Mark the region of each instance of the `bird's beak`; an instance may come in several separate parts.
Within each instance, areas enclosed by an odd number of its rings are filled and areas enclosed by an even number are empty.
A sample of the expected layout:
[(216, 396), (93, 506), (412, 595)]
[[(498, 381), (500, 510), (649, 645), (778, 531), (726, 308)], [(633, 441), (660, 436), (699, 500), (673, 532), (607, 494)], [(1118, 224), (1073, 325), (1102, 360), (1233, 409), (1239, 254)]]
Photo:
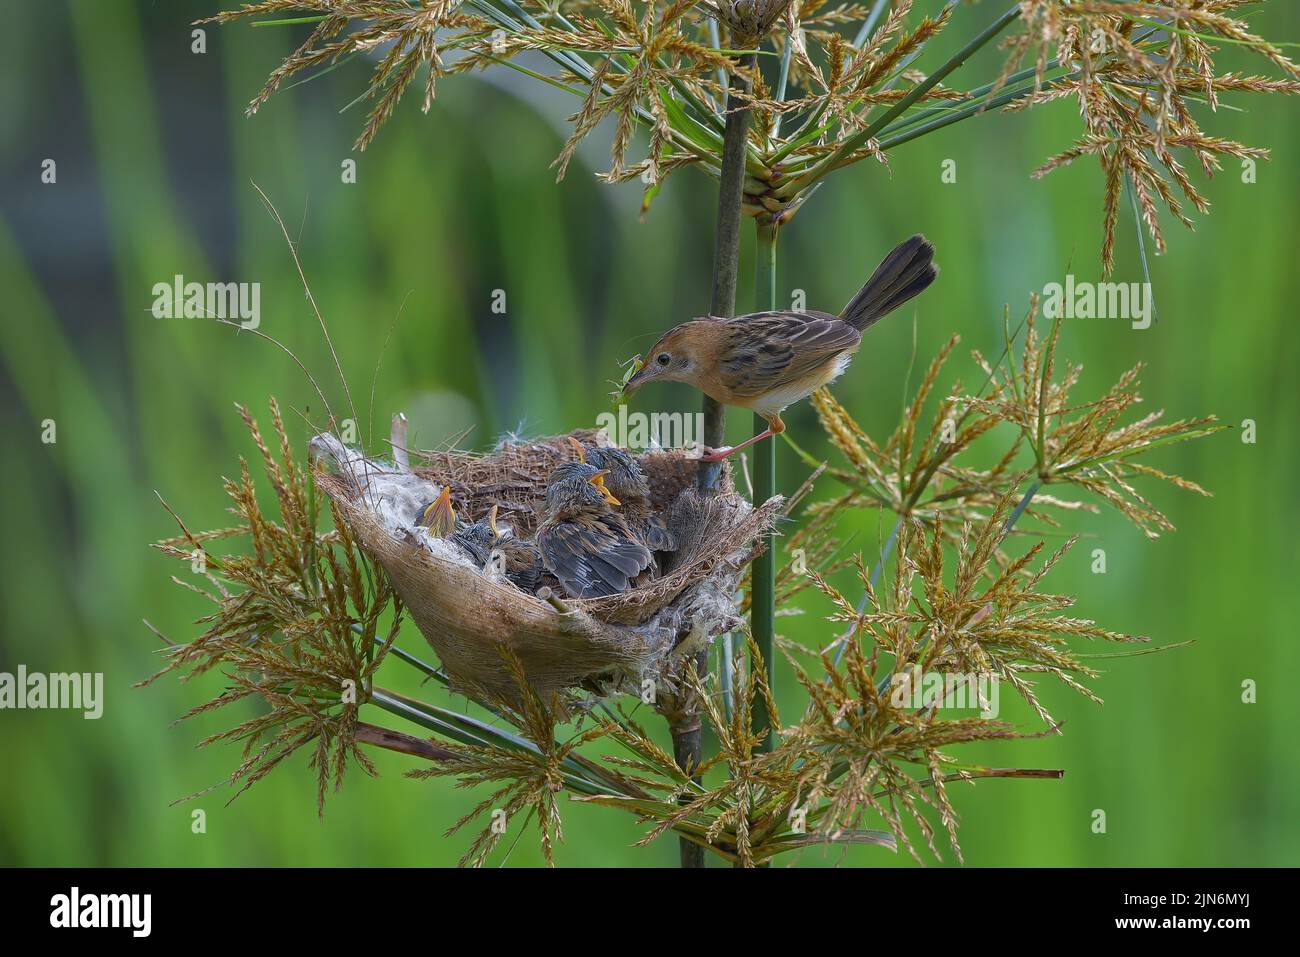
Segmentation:
[(490, 510), (488, 516), (488, 523), (494, 537), (499, 538), (500, 536), (497, 526), (496, 521), (498, 513), (498, 506), (493, 505)]
[(586, 459), (585, 450), (582, 444), (574, 436), (570, 435), (565, 437), (575, 451), (579, 461), (585, 463)]
[(437, 499), (424, 509), (418, 524), (425, 526), (434, 537), (445, 537), (452, 534), (455, 530), (456, 522), (456, 515), (450, 499), (450, 491), (448, 486), (444, 486)]
[(645, 365), (625, 381), (622, 391), (624, 395), (630, 395), (639, 389), (650, 377), (651, 366)]
[(601, 493), (607, 503), (617, 506), (622, 504), (605, 486), (604, 481), (604, 477), (608, 474), (608, 470), (601, 470), (591, 477), (590, 481)]

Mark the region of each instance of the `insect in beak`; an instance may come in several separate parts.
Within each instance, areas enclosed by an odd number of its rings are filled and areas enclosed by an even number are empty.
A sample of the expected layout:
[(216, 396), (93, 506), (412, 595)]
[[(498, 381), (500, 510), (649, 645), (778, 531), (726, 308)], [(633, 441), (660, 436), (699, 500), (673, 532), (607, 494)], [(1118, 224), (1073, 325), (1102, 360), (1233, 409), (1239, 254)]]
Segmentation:
[(588, 480), (601, 492), (607, 503), (617, 506), (622, 504), (616, 497), (605, 487), (604, 478), (610, 471), (606, 469), (598, 472)]
[(444, 486), (437, 499), (424, 508), (418, 519), (417, 524), (426, 527), (434, 537), (446, 537), (455, 531), (456, 521), (456, 514), (451, 502), (449, 486)]
[(639, 386), (639, 382), (629, 390), (628, 383), (643, 369), (645, 364), (640, 355), (638, 354), (620, 365), (625, 366), (625, 370), (620, 380), (615, 384), (619, 387), (611, 394), (615, 408), (621, 404), (628, 394)]
[(623, 395), (630, 395), (639, 389), (644, 383), (650, 375), (651, 366), (644, 364), (639, 364), (635, 372), (626, 379), (623, 385)]

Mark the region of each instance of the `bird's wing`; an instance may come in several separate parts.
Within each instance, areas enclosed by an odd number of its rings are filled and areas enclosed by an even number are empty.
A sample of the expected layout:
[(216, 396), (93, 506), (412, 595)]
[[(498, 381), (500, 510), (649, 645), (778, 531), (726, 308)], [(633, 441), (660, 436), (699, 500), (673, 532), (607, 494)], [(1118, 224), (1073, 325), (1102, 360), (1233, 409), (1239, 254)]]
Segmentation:
[(647, 547), (653, 551), (673, 552), (678, 548), (675, 536), (669, 530), (662, 516), (652, 513), (645, 519), (644, 540)]
[(630, 581), (651, 563), (652, 557), (649, 551), (631, 538), (621, 520), (614, 516), (584, 523), (564, 522), (543, 526), (537, 533), (545, 567), (558, 579), (571, 596), (581, 598), (603, 597), (626, 591)]
[(476, 525), (464, 525), (446, 539), (457, 546), (481, 567), (487, 563), (489, 555), (489, 549), (479, 535)]
[(717, 367), (734, 395), (741, 397), (761, 396), (790, 382), (797, 382), (839, 353), (856, 348), (861, 340), (861, 333), (851, 325), (830, 314), (809, 311), (805, 312), (763, 312), (737, 317), (727, 321), (727, 334)]

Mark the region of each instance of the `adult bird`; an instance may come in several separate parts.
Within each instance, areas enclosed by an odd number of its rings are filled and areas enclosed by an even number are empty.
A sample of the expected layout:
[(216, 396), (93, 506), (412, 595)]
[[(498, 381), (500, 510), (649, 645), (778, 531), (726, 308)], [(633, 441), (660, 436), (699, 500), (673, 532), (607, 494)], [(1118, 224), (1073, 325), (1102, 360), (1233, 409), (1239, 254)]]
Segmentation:
[(715, 462), (786, 429), (779, 413), (842, 375), (859, 348), (864, 330), (926, 289), (937, 277), (932, 245), (918, 234), (896, 246), (838, 316), (815, 311), (764, 311), (732, 318), (707, 317), (682, 323), (663, 334), (647, 354), (649, 360), (625, 383), (624, 392), (629, 394), (650, 381), (678, 381), (692, 385), (720, 403), (750, 409), (766, 419), (769, 428), (733, 448), (704, 450), (703, 460)]

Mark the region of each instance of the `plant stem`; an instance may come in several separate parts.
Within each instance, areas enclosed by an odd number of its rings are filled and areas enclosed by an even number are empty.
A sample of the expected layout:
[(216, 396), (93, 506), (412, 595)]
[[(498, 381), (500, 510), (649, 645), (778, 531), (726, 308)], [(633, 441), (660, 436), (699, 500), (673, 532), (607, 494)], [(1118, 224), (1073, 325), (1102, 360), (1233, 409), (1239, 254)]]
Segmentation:
[(1004, 538), (1010, 532), (1025, 511), (1040, 488), (1042, 483), (1041, 479), (1035, 479), (1028, 488), (1008, 518), (1003, 531)]
[(427, 741), (398, 731), (364, 723), (358, 723), (355, 732), (356, 740), (397, 752), (423, 758), (438, 763), (458, 760), (458, 756)]
[[(488, 726), (462, 715), (376, 687), (371, 694), (370, 703), (390, 713), (459, 743), (480, 747), (512, 748), (536, 755), (542, 754), (540, 748), (532, 742), (506, 731)], [(582, 764), (571, 754), (562, 763), (562, 779), (565, 786), (578, 793), (588, 795), (620, 793), (618, 786), (606, 781), (595, 781), (590, 776), (593, 769)]]
[(886, 0), (876, 0), (861, 26), (853, 41), (853, 45), (860, 48), (868, 38), (872, 30), (884, 11)]
[[(885, 564), (892, 553), (905, 520), (904, 516), (900, 513), (881, 551), (881, 556), (869, 575), (869, 582), (872, 589), (876, 587)], [(848, 646), (848, 642), (853, 636), (854, 629), (850, 627), (838, 638), (839, 645), (834, 656), (833, 663), (838, 666)], [(869, 600), (869, 593), (865, 591), (857, 606), (856, 613), (860, 616), (864, 613)]]
[[(751, 632), (766, 671), (769, 688), (774, 694), (775, 649), (774, 644), (775, 591), (775, 543), (773, 534), (767, 532), (760, 543), (766, 547), (751, 565)], [(757, 218), (756, 286), (755, 306), (759, 310), (776, 309), (776, 258), (779, 227), (770, 216)], [(776, 494), (775, 459), (776, 442), (773, 437), (754, 446), (754, 505), (765, 502)], [(770, 751), (775, 747), (775, 727), (765, 705), (761, 699), (755, 703), (752, 720), (754, 733), (763, 737), (763, 750)], [(755, 413), (754, 422), (756, 434), (769, 428), (767, 420)]]
[[(742, 203), (749, 110), (743, 98), (735, 93), (744, 94), (749, 86), (743, 75), (733, 73), (730, 86), (734, 92), (728, 94), (726, 123), (723, 138), (722, 163), (715, 237), (710, 315), (728, 317), (735, 314), (736, 287), (739, 261), (741, 207)], [(725, 442), (725, 412), (722, 405), (706, 396), (703, 402), (704, 427), (703, 444), (720, 448)], [(703, 493), (713, 489), (721, 470), (721, 463), (700, 463), (696, 485)], [(742, 67), (753, 68), (756, 56), (748, 55), (739, 60)]]
[(1016, 100), (1021, 99), (1034, 93), (1033, 84), (1004, 91), (990, 100), (982, 100), (960, 108), (943, 108), (936, 110), (926, 122), (901, 124), (899, 132), (892, 135), (883, 135), (879, 142), (881, 150), (888, 150), (930, 133), (968, 118), (988, 113)]
[[(1010, 90), (1025, 81), (1036, 78), (1038, 71), (1036, 66), (1013, 73), (999, 82), (995, 81), (984, 84), (967, 92), (964, 99), (925, 109), (901, 120), (890, 128), (895, 131), (938, 117), (970, 104), (976, 104), (996, 91), (999, 93)], [(1051, 58), (1044, 65), (1044, 73), (1058, 69), (1060, 65), (1058, 58)], [(985, 101), (984, 108), (991, 108), (992, 104)], [(1047, 78), (1048, 83), (1057, 78)]]
[[(791, 63), (793, 46), (793, 37), (787, 36), (784, 45), (776, 94), (776, 99), (783, 102), (787, 96), (788, 81)], [(778, 111), (774, 117), (771, 137), (772, 141), (778, 138), (784, 114)]]
[[(748, 83), (743, 74), (733, 72), (727, 102), (715, 237), (710, 315), (728, 317), (734, 315), (740, 244), (739, 234), (746, 163), (749, 110), (743, 97), (748, 91)], [(697, 722), (680, 722), (672, 730), (674, 759), (683, 770), (700, 765), (702, 754), (702, 729)], [(703, 444), (719, 448), (725, 441), (725, 411), (721, 404), (706, 396), (703, 400)], [(679, 838), (680, 866), (684, 868), (704, 868), (704, 850), (698, 843)], [(701, 463), (698, 468), (697, 485), (702, 494), (714, 491), (721, 469), (721, 463)], [(695, 658), (695, 669), (701, 678), (708, 673), (708, 652), (702, 652)], [(755, 54), (745, 54), (738, 62), (742, 68), (754, 68), (757, 59)], [(682, 801), (689, 804), (690, 796), (684, 795)]]

